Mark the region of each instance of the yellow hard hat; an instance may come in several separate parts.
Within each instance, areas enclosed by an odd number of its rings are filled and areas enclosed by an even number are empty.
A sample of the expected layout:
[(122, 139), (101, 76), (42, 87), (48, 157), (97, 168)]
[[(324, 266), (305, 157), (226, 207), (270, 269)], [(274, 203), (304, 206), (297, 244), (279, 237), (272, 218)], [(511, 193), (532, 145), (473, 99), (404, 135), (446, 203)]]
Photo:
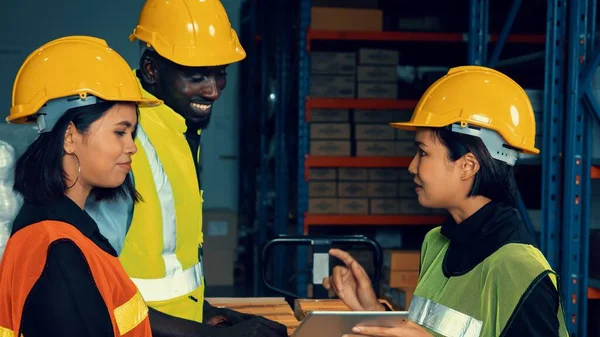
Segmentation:
[(436, 81), (428, 88), (419, 101), (409, 122), (399, 122), (389, 124), (395, 128), (413, 130), (418, 127), (443, 127), (452, 126), (452, 131), (475, 135), (479, 135), (477, 129), (494, 131), (500, 141), (526, 154), (538, 154), (539, 150), (535, 146), (536, 130), (534, 112), (530, 101), (524, 89), (510, 78), (497, 70), (480, 66), (463, 66), (450, 69), (446, 75)]
[(175, 63), (185, 66), (195, 67), (224, 65), (240, 61), (246, 57), (246, 53), (240, 43), (237, 35), (231, 26), (226, 12), (219, 0), (147, 0), (142, 9), (137, 26), (129, 37), (130, 41), (137, 39), (145, 42), (155, 50), (161, 56)]
[(153, 106), (161, 104), (160, 100), (143, 99), (137, 80), (125, 60), (116, 52), (109, 47), (104, 40), (98, 38), (86, 36), (70, 36), (54, 40), (38, 48), (27, 57), (17, 74), (13, 88), (11, 109), (6, 121), (12, 123), (22, 123), (33, 122), (32, 117), (38, 115), (39, 110), (49, 102), (57, 99), (75, 96), (82, 100), (95, 101), (95, 97), (107, 101), (123, 101), (134, 102), (141, 106)]

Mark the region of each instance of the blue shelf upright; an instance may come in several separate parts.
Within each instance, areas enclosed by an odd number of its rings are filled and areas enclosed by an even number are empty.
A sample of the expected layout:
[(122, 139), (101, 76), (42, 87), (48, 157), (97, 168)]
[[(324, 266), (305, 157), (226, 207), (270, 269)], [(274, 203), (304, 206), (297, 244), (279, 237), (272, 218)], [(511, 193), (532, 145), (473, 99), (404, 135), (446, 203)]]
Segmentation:
[[(298, 145), (297, 163), (298, 165), (297, 188), (297, 235), (303, 235), (304, 231), (304, 215), (308, 208), (308, 185), (305, 179), (305, 159), (309, 149), (309, 132), (308, 125), (306, 121), (306, 99), (309, 94), (310, 82), (310, 60), (307, 35), (311, 20), (311, 0), (299, 0), (299, 24), (298, 49), (299, 67), (298, 72), (299, 76), (298, 81)], [(298, 273), (296, 293), (302, 296), (307, 296), (307, 289), (308, 279), (306, 273)], [(308, 252), (307, 248), (299, 247), (297, 253), (297, 267), (301, 268), (306, 265)]]
[(600, 51), (596, 48), (594, 39), (596, 14), (596, 0), (575, 0), (570, 2), (562, 2), (563, 7), (569, 4), (568, 13), (567, 78), (565, 128), (566, 132), (564, 155), (565, 161), (562, 237), (562, 262), (561, 269), (563, 298), (569, 331), (576, 336), (586, 336), (587, 322), (587, 305), (589, 250), (589, 210), (591, 194), (590, 188), (591, 178), (591, 118), (600, 117), (600, 109), (592, 91), (592, 80), (600, 63)]
[(470, 0), (470, 7), (468, 39), (468, 64), (473, 65), (485, 65), (487, 58), (487, 53), (489, 34), (488, 35), (489, 25), (489, 0)]
[[(494, 48), (491, 56), (488, 60), (489, 26), (489, 19), (490, 7), (489, 0), (470, 0), (470, 8), (468, 40), (468, 64), (485, 66), (493, 68), (497, 65), (503, 48), (508, 39), (508, 37), (520, 8), (522, 0), (514, 0), (512, 5)], [(534, 234), (535, 230), (521, 195), (518, 191), (517, 198), (517, 207), (530, 233)]]
[(544, 89), (544, 109), (543, 142), (541, 154), (542, 158), (542, 204), (541, 245), (542, 251), (553, 268), (558, 271), (560, 266), (560, 246), (562, 214), (561, 209), (562, 200), (561, 195), (562, 187), (562, 159), (560, 155), (563, 150), (563, 115), (564, 99), (562, 95), (565, 83), (564, 78), (565, 61), (563, 52), (566, 41), (567, 11), (563, 0), (549, 0), (547, 7), (547, 22)]

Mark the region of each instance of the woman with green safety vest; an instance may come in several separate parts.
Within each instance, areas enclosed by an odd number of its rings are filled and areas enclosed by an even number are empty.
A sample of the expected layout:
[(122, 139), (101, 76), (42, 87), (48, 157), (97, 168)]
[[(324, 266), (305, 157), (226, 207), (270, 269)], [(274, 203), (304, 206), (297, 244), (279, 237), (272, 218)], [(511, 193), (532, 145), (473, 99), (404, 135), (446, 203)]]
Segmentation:
[[(354, 336), (400, 336), (405, 337), (438, 336), (454, 337), (465, 336), (568, 336), (559, 294), (557, 276), (535, 244), (534, 238), (524, 224), (516, 208), (517, 189), (513, 169), (519, 153), (536, 154), (535, 141), (536, 131), (534, 113), (527, 94), (515, 81), (495, 70), (478, 66), (464, 66), (452, 69), (428, 88), (418, 103), (410, 121), (390, 124), (396, 128), (415, 131), (415, 140), (418, 150), (408, 169), (414, 177), (415, 189), (419, 203), (426, 208), (446, 209), (450, 216), (441, 226), (430, 231), (422, 243), (419, 281), (409, 308), (409, 318), (397, 327), (354, 327)], [(342, 260), (345, 265), (334, 268), (332, 275), (324, 280), (325, 287), (331, 289), (353, 310), (373, 311), (385, 309), (377, 300), (369, 278), (362, 267), (346, 252), (333, 249), (330, 254)]]

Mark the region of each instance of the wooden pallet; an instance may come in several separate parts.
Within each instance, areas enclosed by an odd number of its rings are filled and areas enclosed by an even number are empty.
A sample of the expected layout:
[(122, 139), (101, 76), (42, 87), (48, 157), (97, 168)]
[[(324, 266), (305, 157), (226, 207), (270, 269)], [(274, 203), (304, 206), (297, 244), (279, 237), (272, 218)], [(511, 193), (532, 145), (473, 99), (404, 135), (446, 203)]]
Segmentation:
[[(294, 304), (294, 313), (298, 321), (302, 321), (306, 317), (309, 312), (314, 311), (351, 311), (340, 299), (297, 299)], [(384, 299), (379, 299), (380, 303), (387, 305), (388, 307), (393, 308), (388, 301)]]
[(277, 322), (286, 326), (288, 331), (288, 337), (292, 334), (299, 324), (299, 323), (295, 316), (293, 311), (284, 298), (207, 298), (206, 300), (212, 305), (216, 307), (226, 308), (243, 313), (261, 316), (267, 319)]

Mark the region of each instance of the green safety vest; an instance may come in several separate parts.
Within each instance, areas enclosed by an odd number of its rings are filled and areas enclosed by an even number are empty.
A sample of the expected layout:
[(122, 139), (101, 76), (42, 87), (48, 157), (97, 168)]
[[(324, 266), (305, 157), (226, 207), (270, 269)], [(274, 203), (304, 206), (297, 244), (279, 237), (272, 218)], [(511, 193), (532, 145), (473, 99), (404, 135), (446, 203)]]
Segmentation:
[[(527, 298), (536, 284), (549, 274), (556, 287), (558, 283), (557, 277), (540, 251), (531, 245), (510, 243), (503, 246), (467, 273), (460, 276), (446, 277), (443, 272), (443, 263), (451, 240), (441, 234), (440, 226), (427, 234), (422, 246), (421, 257), (421, 268), (418, 285), (409, 308), (409, 318), (424, 327), (434, 336), (457, 337), (500, 336), (509, 324), (518, 305)], [(560, 303), (558, 313), (560, 336), (568, 336), (564, 319), (562, 304)]]

